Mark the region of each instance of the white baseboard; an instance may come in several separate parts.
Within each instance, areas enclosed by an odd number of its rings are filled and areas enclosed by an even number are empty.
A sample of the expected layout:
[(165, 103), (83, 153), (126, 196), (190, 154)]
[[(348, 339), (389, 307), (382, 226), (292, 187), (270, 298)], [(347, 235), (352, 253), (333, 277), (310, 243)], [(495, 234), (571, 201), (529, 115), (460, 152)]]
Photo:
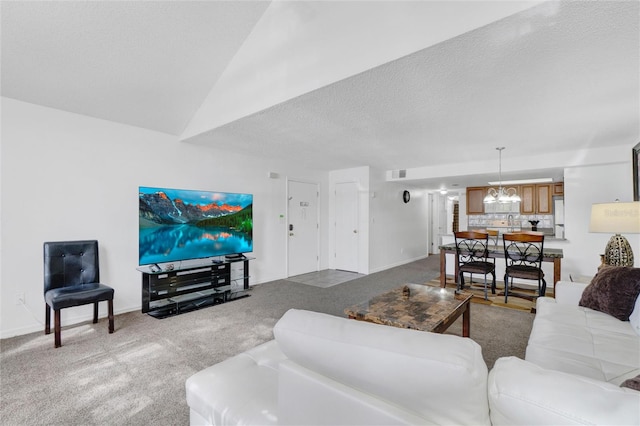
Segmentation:
[(425, 255), (409, 259), (402, 260), (398, 262), (370, 270), (369, 274), (370, 273), (374, 273), (381, 272), (394, 267), (400, 266), (420, 260), (427, 258), (429, 255), (427, 254)]
[[(44, 333), (44, 320), (36, 319), (34, 315), (34, 320), (38, 321), (37, 323), (33, 323), (29, 325), (1, 331), (0, 335), (0, 339), (5, 339), (37, 332), (41, 332)], [(93, 314), (87, 315), (73, 316), (65, 318), (62, 325), (63, 327), (70, 326), (93, 320)], [(135, 311), (141, 311), (141, 305), (136, 306), (131, 306), (120, 309), (114, 309), (114, 316), (117, 315)], [(99, 319), (107, 318), (106, 312), (99, 315)], [(52, 313), (51, 327), (53, 330), (53, 315)], [(44, 308), (43, 310), (43, 316), (44, 314)], [(116, 324), (116, 330), (117, 328), (117, 322)]]

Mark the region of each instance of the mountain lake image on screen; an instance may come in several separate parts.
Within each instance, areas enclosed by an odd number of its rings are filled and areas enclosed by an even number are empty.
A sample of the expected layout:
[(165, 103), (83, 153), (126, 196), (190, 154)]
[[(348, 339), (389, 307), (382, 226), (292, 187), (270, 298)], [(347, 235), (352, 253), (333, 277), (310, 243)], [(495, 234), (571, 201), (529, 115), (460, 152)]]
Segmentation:
[(139, 264), (143, 265), (212, 257), (251, 252), (253, 248), (252, 240), (253, 220), (252, 216), (253, 194), (247, 194), (148, 187), (139, 187)]

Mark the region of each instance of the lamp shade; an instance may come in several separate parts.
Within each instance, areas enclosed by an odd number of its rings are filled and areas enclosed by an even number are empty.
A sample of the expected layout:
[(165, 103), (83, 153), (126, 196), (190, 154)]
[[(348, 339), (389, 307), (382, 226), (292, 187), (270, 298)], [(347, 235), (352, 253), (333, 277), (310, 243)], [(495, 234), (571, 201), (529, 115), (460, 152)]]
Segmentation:
[(617, 234), (626, 233), (640, 233), (640, 202), (616, 202), (614, 203), (607, 203), (593, 204), (592, 206), (589, 231), (599, 233), (613, 233)]

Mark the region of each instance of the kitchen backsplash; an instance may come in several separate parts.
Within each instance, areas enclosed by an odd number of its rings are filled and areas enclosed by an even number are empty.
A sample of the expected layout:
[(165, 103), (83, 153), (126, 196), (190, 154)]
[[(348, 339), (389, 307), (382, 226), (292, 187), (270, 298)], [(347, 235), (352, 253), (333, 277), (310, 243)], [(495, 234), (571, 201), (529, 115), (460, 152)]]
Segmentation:
[(506, 213), (490, 213), (492, 214), (476, 215), (468, 215), (468, 223), (469, 227), (508, 227), (513, 226), (514, 228), (529, 229), (532, 227), (529, 221), (538, 220), (538, 228), (554, 228), (554, 215), (533, 215), (511, 214), (513, 223), (509, 224), (509, 218), (510, 214)]

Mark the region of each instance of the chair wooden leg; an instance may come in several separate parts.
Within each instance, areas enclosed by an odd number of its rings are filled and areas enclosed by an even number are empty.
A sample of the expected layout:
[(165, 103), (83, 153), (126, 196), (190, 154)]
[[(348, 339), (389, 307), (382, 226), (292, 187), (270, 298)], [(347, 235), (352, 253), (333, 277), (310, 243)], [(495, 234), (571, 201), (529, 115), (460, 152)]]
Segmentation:
[(93, 318), (93, 324), (98, 323), (98, 302), (96, 302), (94, 303)]
[(45, 334), (49, 335), (51, 331), (50, 328), (50, 320), (51, 314), (49, 305), (45, 303)]
[(55, 348), (61, 347), (61, 323), (60, 310), (58, 309), (59, 310), (54, 310), (54, 334)]
[(109, 332), (110, 334), (114, 332), (114, 324), (113, 305), (113, 299), (109, 299), (111, 300), (108, 300), (108, 310), (109, 328)]

